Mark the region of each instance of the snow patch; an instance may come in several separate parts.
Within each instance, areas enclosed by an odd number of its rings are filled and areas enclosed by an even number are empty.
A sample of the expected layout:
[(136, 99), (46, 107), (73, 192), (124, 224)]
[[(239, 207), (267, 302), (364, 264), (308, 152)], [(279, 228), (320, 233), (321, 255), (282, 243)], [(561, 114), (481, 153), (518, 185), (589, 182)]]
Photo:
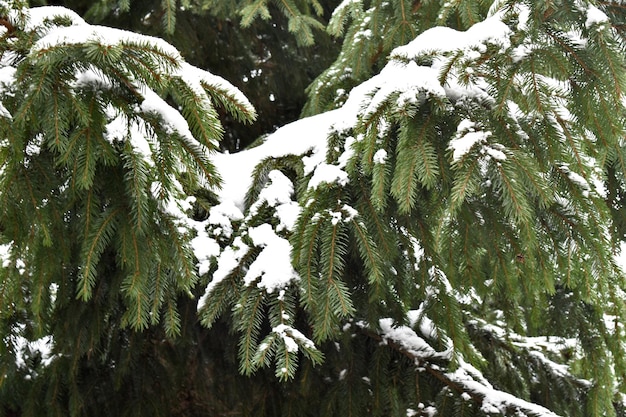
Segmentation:
[(272, 332), (276, 334), (281, 337), (285, 344), (287, 351), (293, 353), (298, 352), (299, 348), (299, 345), (303, 346), (308, 349), (314, 349), (315, 347), (314, 343), (298, 330), (290, 326), (284, 324), (280, 324), (272, 329)]
[(380, 149), (374, 154), (373, 158), (373, 162), (376, 164), (383, 164), (386, 162), (387, 158), (387, 151), (384, 149)]
[(486, 52), (486, 44), (494, 44), (500, 46), (502, 50), (510, 47), (510, 42), (509, 38), (512, 33), (511, 29), (504, 23), (501, 20), (500, 14), (496, 14), (481, 22), (475, 24), (466, 31), (459, 31), (445, 27), (434, 27), (424, 32), (406, 45), (395, 48), (391, 53), (391, 57), (396, 59), (409, 60), (435, 52), (447, 53), (462, 49), (473, 49), (481, 53)]
[(260, 277), (257, 287), (265, 290), (270, 293), (285, 287), (293, 280), (298, 280), (299, 276), (294, 269), (291, 262), (291, 245), (287, 240), (277, 235), (269, 224), (265, 223), (257, 227), (253, 227), (248, 230), (248, 234), (256, 247), (264, 247), (255, 260), (250, 266), (244, 278), (245, 285), (250, 285)]
[(229, 246), (227, 246), (217, 258), (217, 269), (214, 273), (211, 281), (207, 286), (205, 290), (205, 294), (199, 299), (197, 307), (198, 310), (202, 309), (206, 303), (215, 287), (221, 282), (238, 266), (241, 259), (248, 252), (249, 248), (241, 239), (240, 237), (236, 237), (233, 243)]
[(476, 124), (472, 121), (468, 119), (465, 119), (458, 124), (456, 136), (449, 142), (449, 147), (453, 152), (453, 161), (456, 162), (463, 158), (476, 144), (486, 143), (487, 139), (491, 136), (491, 132), (479, 130), (476, 129)]
[(585, 26), (588, 30), (592, 25), (601, 25), (609, 21), (609, 19), (606, 14), (599, 9), (595, 6), (589, 5), (587, 9), (587, 16)]
[(319, 164), (316, 168), (312, 177), (309, 181), (308, 186), (309, 189), (316, 189), (323, 183), (331, 184), (336, 183), (340, 184), (341, 186), (345, 186), (349, 181), (348, 174), (338, 166), (329, 164)]

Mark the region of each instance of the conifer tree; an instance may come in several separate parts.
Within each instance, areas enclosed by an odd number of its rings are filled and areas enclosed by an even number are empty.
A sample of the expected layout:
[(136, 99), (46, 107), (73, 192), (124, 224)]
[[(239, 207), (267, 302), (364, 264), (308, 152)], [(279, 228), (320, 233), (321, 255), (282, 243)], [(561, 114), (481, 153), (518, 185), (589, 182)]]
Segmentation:
[[(104, 378), (117, 391), (131, 378), (132, 364), (150, 345), (151, 338), (172, 338), (181, 333), (180, 298), (190, 298), (198, 279), (189, 242), (194, 236), (185, 213), (192, 190), (219, 184), (220, 178), (209, 159), (223, 133), (218, 118), (218, 105), (241, 120), (252, 121), (256, 114), (247, 99), (225, 80), (187, 64), (176, 49), (161, 40), (128, 32), (89, 25), (68, 9), (49, 7), (27, 9), (20, 1), (0, 3), (0, 59), (2, 75), (0, 79), (1, 188), (0, 203), (2, 239), (1, 330), (2, 394), (4, 411), (17, 409), (26, 414), (43, 415), (47, 406), (52, 414), (96, 415), (107, 392), (97, 374), (111, 370)], [(138, 402), (142, 383), (135, 381), (128, 395), (136, 404), (125, 404), (125, 414), (166, 413), (165, 399), (147, 404)], [(27, 340), (54, 346), (52, 363), (45, 369), (46, 377), (35, 378), (51, 358), (31, 357)], [(162, 332), (140, 333), (161, 322)], [(164, 365), (154, 373), (165, 373)]]
[[(351, 22), (340, 58), (310, 89), (312, 110), (329, 105), (338, 109), (271, 136), (265, 145), (270, 155), (255, 169), (255, 180), (245, 199), (243, 216), (235, 215), (232, 229), (199, 308), (205, 325), (227, 311), (240, 335), (239, 356), (243, 373), (273, 364), (278, 378), (295, 378), (311, 392), (323, 385), (328, 390), (312, 399), (330, 415), (350, 414), (397, 415), (614, 415), (623, 412), (623, 273), (615, 268), (613, 250), (621, 239), (609, 230), (624, 212), (618, 198), (610, 201), (609, 195), (623, 189), (624, 168), (623, 113), (623, 43), (607, 14), (591, 4), (519, 2), (449, 2), (438, 10), (436, 2), (425, 2), (422, 8), (400, 2), (371, 3), (346, 1), (337, 6), (329, 27), (339, 34), (346, 21)], [(401, 9), (437, 19), (416, 18), (401, 46), (378, 44), (390, 61), (375, 77), (376, 62), (363, 49), (402, 32)], [(266, 253), (277, 251), (284, 238), (291, 243), (294, 269), (263, 266)], [(317, 123), (320, 134), (291, 152), (270, 150), (288, 147), (286, 138)], [(296, 223), (289, 226), (285, 205), (297, 204), (301, 210)], [(326, 356), (317, 378), (309, 368), (318, 362), (313, 346)], [(282, 182), (293, 184), (281, 198), (275, 198)], [(297, 358), (309, 360), (301, 374), (293, 364)], [(224, 240), (223, 225), (218, 226), (214, 238)], [(611, 204), (616, 204), (620, 214), (611, 216)]]
[[(0, 297), (0, 415), (152, 415), (617, 416), (626, 415), (624, 271), (616, 264), (620, 246), (624, 250), (624, 197), (625, 186), (623, 10), (614, 2), (560, 1), (385, 1), (345, 0), (337, 3), (326, 30), (344, 41), (338, 59), (309, 87), (306, 114), (318, 114), (285, 126), (245, 151), (233, 154), (211, 153), (222, 133), (215, 104), (245, 121), (255, 118), (251, 104), (224, 80), (187, 64), (171, 46), (154, 38), (89, 25), (65, 8), (26, 8), (18, 2), (0, 2), (1, 235), (4, 253)], [(244, 25), (271, 16), (271, 6), (313, 28), (320, 2), (252, 0), (227, 3), (206, 1), (196, 4), (226, 15), (237, 13)]]

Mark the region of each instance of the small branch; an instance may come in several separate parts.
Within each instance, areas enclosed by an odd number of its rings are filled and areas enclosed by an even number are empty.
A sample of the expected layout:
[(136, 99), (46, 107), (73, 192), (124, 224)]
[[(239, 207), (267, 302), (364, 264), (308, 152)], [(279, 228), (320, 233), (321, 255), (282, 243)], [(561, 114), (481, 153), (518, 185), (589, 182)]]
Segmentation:
[(7, 33), (3, 36), (1, 37), (10, 37), (16, 30), (15, 26), (5, 17), (0, 16), (0, 26), (4, 26), (7, 30)]
[(452, 390), (460, 394), (465, 393), (470, 396), (473, 401), (480, 405), (488, 404), (495, 407), (504, 412), (513, 414), (521, 412), (528, 416), (559, 417), (554, 412), (542, 406), (522, 399), (506, 392), (495, 389), (489, 385), (476, 380), (468, 370), (461, 365), (456, 372), (446, 372), (446, 365), (442, 366), (429, 362), (429, 358), (421, 357), (403, 347), (400, 343), (366, 328), (360, 327), (361, 333), (378, 342), (383, 342), (387, 346), (413, 361), (418, 366), (427, 372)]

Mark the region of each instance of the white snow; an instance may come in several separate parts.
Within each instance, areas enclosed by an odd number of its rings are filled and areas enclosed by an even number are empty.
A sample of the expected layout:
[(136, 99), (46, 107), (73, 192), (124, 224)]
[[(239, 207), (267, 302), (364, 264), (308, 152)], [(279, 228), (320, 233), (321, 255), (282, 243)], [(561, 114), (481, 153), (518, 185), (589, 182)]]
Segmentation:
[(72, 85), (73, 89), (88, 88), (96, 88), (98, 89), (111, 88), (112, 84), (109, 79), (96, 68), (91, 67), (83, 71), (77, 72), (75, 79)]
[(254, 167), (264, 159), (270, 157), (279, 157), (289, 155), (304, 155), (311, 150), (316, 157), (316, 160), (323, 160), (326, 150), (326, 138), (333, 123), (342, 119), (343, 113), (340, 109), (299, 120), (282, 127), (268, 137), (262, 145), (233, 154), (223, 154), (219, 153), (212, 156), (212, 160), (222, 178), (222, 186), (219, 194), (222, 201), (231, 201), (243, 211), (245, 195), (252, 181)]
[(11, 85), (15, 80), (15, 75), (17, 70), (14, 67), (10, 66), (3, 66), (5, 67), (0, 67), (0, 87), (6, 88), (4, 87)]
[(380, 149), (374, 154), (373, 158), (373, 162), (376, 164), (383, 164), (386, 162), (387, 156), (387, 151), (384, 149)]
[(269, 293), (279, 290), (285, 287), (293, 280), (298, 280), (299, 278), (291, 263), (291, 246), (287, 240), (277, 235), (268, 223), (259, 226), (250, 228), (248, 233), (255, 246), (263, 248), (261, 252), (249, 267), (248, 271), (244, 277), (244, 283), (249, 286), (260, 277), (257, 287), (264, 289)]
[(207, 223), (215, 227), (216, 226), (220, 228), (220, 232), (215, 234), (226, 236), (227, 238), (231, 236), (233, 231), (231, 222), (243, 220), (244, 216), (240, 209), (231, 201), (226, 200), (210, 208)]
[(299, 349), (299, 345), (300, 345), (308, 349), (312, 349), (315, 348), (314, 343), (298, 330), (292, 327), (285, 324), (280, 324), (272, 329), (272, 332), (276, 334), (282, 338), (286, 346), (288, 352), (297, 352)]
[(205, 275), (209, 270), (211, 260), (219, 255), (221, 249), (218, 243), (212, 238), (205, 233), (201, 233), (192, 239), (190, 243), (193, 249), (194, 256), (198, 259), (198, 275)]
[(72, 25), (85, 25), (85, 22), (78, 14), (71, 10), (60, 6), (43, 6), (39, 7), (34, 7), (27, 10), (27, 22), (24, 28), (25, 31), (41, 30), (41, 29), (46, 21), (50, 21), (57, 17), (62, 17), (67, 18), (71, 21)]
[(393, 320), (389, 318), (380, 319), (379, 323), (381, 334), (384, 340), (387, 339), (399, 344), (402, 348), (404, 350), (417, 360), (420, 360), (434, 358), (448, 358), (448, 353), (446, 352), (442, 353), (435, 350), (421, 337), (411, 328), (407, 326), (394, 326)]
[(242, 257), (248, 252), (249, 248), (241, 239), (240, 237), (236, 237), (232, 245), (227, 246), (219, 255), (217, 258), (217, 270), (213, 273), (212, 280), (207, 286), (205, 290), (205, 294), (199, 299), (197, 307), (199, 311), (206, 303), (215, 287), (227, 277), (238, 265)]
[(526, 414), (545, 417), (558, 417), (557, 414), (544, 407), (524, 400), (503, 391), (497, 390), (485, 381), (477, 382), (474, 377), (477, 373), (480, 374), (475, 368), (461, 360), (461, 365), (455, 372), (445, 374), (451, 381), (470, 393), (477, 395), (483, 398), (481, 406), (481, 410), (486, 413), (507, 414), (508, 409), (517, 410)]
[[(4, 93), (14, 82), (15, 78), (16, 69), (11, 66), (0, 66), (0, 94)], [(4, 117), (10, 119), (12, 118), (11, 114), (6, 108), (0, 100), (0, 117)]]
[(308, 188), (314, 189), (320, 186), (321, 184), (326, 183), (328, 184), (337, 183), (344, 186), (349, 182), (348, 174), (337, 165), (325, 164), (320, 164), (315, 168), (314, 173), (308, 184)]
[(398, 106), (405, 107), (410, 104), (419, 104), (418, 100), (423, 100), (419, 93), (429, 96), (445, 97), (446, 93), (444, 89), (438, 81), (438, 73), (431, 67), (418, 66), (414, 61), (403, 63), (396, 61), (390, 61), (379, 74), (376, 79), (374, 94), (368, 103), (364, 111), (364, 117), (367, 117), (377, 112), (380, 107), (389, 97), (395, 93), (399, 94), (397, 100)]
[(154, 161), (152, 157), (152, 150), (148, 140), (149, 136), (145, 124), (135, 119), (130, 121), (126, 115), (115, 111), (111, 106), (107, 110), (107, 115), (110, 121), (106, 124), (104, 138), (111, 143), (118, 141), (130, 141), (134, 151), (141, 155), (147, 163), (154, 167)]
[(476, 144), (486, 143), (487, 139), (491, 136), (491, 132), (488, 131), (476, 130), (476, 124), (470, 120), (464, 119), (458, 124), (456, 136), (449, 142), (449, 147), (453, 152), (453, 161), (456, 162), (463, 158)]
[(34, 57), (47, 50), (66, 45), (82, 45), (92, 43), (104, 46), (114, 46), (122, 44), (130, 44), (149, 45), (153, 48), (159, 50), (164, 54), (168, 56), (168, 60), (163, 59), (160, 64), (167, 65), (164, 70), (170, 69), (174, 66), (173, 62), (180, 63), (184, 61), (176, 48), (162, 39), (127, 31), (103, 26), (93, 25), (88, 25), (82, 21), (76, 21), (74, 25), (66, 27), (56, 27), (50, 30), (46, 35), (39, 39), (31, 49), (31, 55)]
[(277, 231), (281, 231), (284, 230), (289, 231), (293, 231), (295, 227), (296, 222), (302, 210), (302, 209), (298, 203), (294, 201), (286, 203), (276, 206), (276, 216), (280, 222), (277, 227)]
[(585, 24), (586, 28), (589, 28), (594, 25), (600, 25), (605, 23), (609, 21), (608, 16), (594, 5), (589, 5), (587, 9), (587, 16)]
[(12, 244), (8, 243), (9, 244), (1, 244), (0, 247), (0, 260), (2, 263), (2, 268), (8, 268), (11, 263), (10, 251), (11, 251)]
[(16, 364), (19, 368), (25, 368), (26, 366), (24, 355), (28, 352), (33, 354), (37, 354), (41, 357), (43, 366), (48, 366), (54, 358), (52, 354), (53, 342), (53, 338), (50, 336), (45, 336), (35, 340), (29, 340), (23, 336), (25, 325), (23, 324), (18, 324), (12, 328), (8, 337), (12, 346), (15, 348)]
[[(435, 61), (432, 66), (420, 66), (411, 59), (437, 51), (443, 54), (464, 49), (469, 59), (484, 53), (488, 44), (508, 49), (511, 30), (495, 15), (463, 32), (441, 27), (428, 30), (406, 45), (395, 49), (388, 64), (380, 73), (352, 90), (345, 104), (341, 108), (286, 125), (270, 135), (260, 146), (233, 154), (214, 154), (212, 160), (222, 178), (222, 188), (218, 191), (220, 203), (210, 208), (208, 219), (203, 222), (188, 221), (180, 205), (171, 209), (188, 231), (196, 231), (191, 243), (201, 276), (206, 273), (215, 261), (217, 268), (198, 303), (199, 309), (208, 303), (215, 287), (237, 268), (242, 258), (252, 250), (238, 235), (230, 245), (222, 249), (214, 237), (232, 238), (234, 222), (246, 222), (264, 203), (274, 208), (280, 224), (275, 229), (267, 223), (247, 228), (248, 237), (260, 253), (245, 272), (243, 282), (282, 297), (286, 287), (299, 278), (291, 263), (291, 244), (279, 233), (292, 231), (302, 208), (294, 199), (294, 186), (290, 179), (277, 169), (268, 174), (269, 181), (249, 210), (249, 215), (244, 214), (245, 195), (251, 184), (254, 168), (266, 158), (293, 155), (302, 156), (305, 174), (312, 174), (307, 187), (314, 189), (325, 183), (347, 184), (349, 180), (345, 167), (353, 152), (352, 141), (347, 141), (338, 164), (325, 163), (327, 135), (333, 130), (342, 131), (354, 127), (361, 116), (369, 117), (393, 96), (400, 107), (417, 105), (428, 96), (442, 98), (486, 94), (480, 85), (459, 86), (453, 76), (444, 87), (439, 81), (439, 70), (444, 61)], [(249, 112), (253, 112), (252, 106), (240, 91), (221, 78), (186, 64), (172, 46), (157, 39), (118, 30), (87, 25), (77, 16), (69, 14), (76, 26), (51, 30), (36, 45), (33, 54), (63, 44), (82, 44), (92, 41), (107, 45), (129, 42), (147, 43), (163, 50), (181, 64), (175, 74), (181, 77), (203, 98), (205, 86), (224, 92)], [(452, 351), (437, 352), (424, 338), (437, 336), (436, 325), (418, 309), (408, 312), (411, 326), (398, 326), (389, 318), (380, 319), (378, 324), (383, 341), (392, 341), (417, 359), (450, 359)], [(493, 388), (480, 372), (459, 358), (459, 369), (444, 375), (467, 392), (463, 396), (466, 400), (472, 393), (483, 398), (482, 411), (502, 413), (508, 406), (543, 416), (556, 416), (548, 410)], [(498, 144), (487, 144), (493, 133), (481, 129), (475, 122), (464, 118), (458, 126), (456, 135), (449, 143), (453, 161), (459, 161), (478, 144), (487, 156), (497, 161), (506, 160), (505, 148)], [(142, 86), (143, 101), (139, 107), (140, 112), (158, 114), (171, 129), (187, 139), (195, 141), (185, 120), (179, 112), (149, 88)], [(107, 139), (131, 140), (135, 149), (148, 157), (152, 151), (141, 126), (128, 126), (127, 116), (112, 114), (107, 125)], [(282, 324), (271, 329), (283, 340), (288, 352), (297, 352), (300, 346), (314, 348), (313, 342), (290, 325)], [(75, 89), (96, 84), (105, 86), (107, 80), (95, 71), (87, 70), (77, 75)], [(442, 270), (432, 267), (429, 272), (436, 290), (455, 292)], [(30, 13), (30, 24), (35, 29), (49, 13), (68, 14), (66, 9), (40, 8)], [(348, 221), (359, 215), (354, 208), (344, 204), (339, 211), (329, 213), (333, 222)], [(16, 339), (21, 345), (39, 350), (47, 357), (52, 341), (46, 338), (33, 342)], [(605, 22), (608, 18), (598, 9), (592, 6), (587, 9), (587, 26)], [(0, 88), (13, 82), (15, 69), (3, 66), (0, 70)], [(518, 346), (550, 344), (553, 349), (556, 342), (519, 337), (512, 342)], [(586, 190), (591, 189), (588, 180), (567, 168), (568, 179)], [(562, 374), (568, 373), (567, 367), (553, 363), (539, 351), (532, 351), (533, 355)], [(416, 269), (425, 254), (417, 240), (409, 236), (414, 247)], [(622, 244), (616, 261), (626, 273), (626, 242)], [(0, 256), (3, 266), (8, 266), (10, 245), (0, 245)], [(377, 164), (384, 164), (388, 157), (386, 149), (379, 149), (372, 160)], [(530, 51), (525, 47), (514, 52), (515, 59), (522, 59)], [(335, 11), (354, 3), (360, 0), (344, 0)], [(6, 110), (0, 103), (0, 115), (8, 115)], [(420, 403), (422, 413), (429, 408)], [(407, 416), (415, 412), (408, 409)]]
[(499, 46), (503, 49), (510, 47), (510, 42), (509, 38), (512, 33), (511, 29), (504, 23), (503, 23), (499, 14), (496, 14), (483, 21), (475, 24), (466, 31), (459, 31), (445, 27), (435, 27), (428, 30), (417, 36), (414, 40), (403, 46), (397, 47), (391, 54), (391, 58), (406, 60), (414, 59), (422, 55), (427, 55), (435, 51), (445, 53), (463, 49), (468, 50), (473, 49), (481, 53), (485, 51), (485, 44), (494, 44)]
[(270, 206), (274, 207), (277, 205), (287, 203), (291, 201), (291, 197), (293, 194), (293, 182), (281, 172), (277, 170), (273, 170), (268, 173), (268, 177), (271, 182), (272, 183), (263, 190), (262, 190), (258, 198), (259, 200), (266, 201)]
[(163, 121), (170, 134), (171, 133), (175, 132), (190, 141), (197, 142), (190, 130), (187, 122), (178, 110), (169, 105), (168, 103), (157, 94), (149, 88), (145, 87), (142, 92), (144, 99), (140, 106), (142, 112), (147, 113), (152, 113), (158, 115)]

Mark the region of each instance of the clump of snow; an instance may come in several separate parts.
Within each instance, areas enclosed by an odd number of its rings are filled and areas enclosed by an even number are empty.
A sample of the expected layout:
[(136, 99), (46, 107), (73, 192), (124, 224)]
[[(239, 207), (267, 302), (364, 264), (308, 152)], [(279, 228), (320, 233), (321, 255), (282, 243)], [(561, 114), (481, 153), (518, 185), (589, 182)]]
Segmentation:
[[(14, 83), (16, 70), (13, 66), (0, 66), (0, 94), (7, 93), (10, 86)], [(0, 100), (0, 116), (11, 120), (12, 116), (6, 108)]]
[(258, 210), (263, 203), (267, 203), (268, 206), (273, 207), (291, 203), (294, 190), (293, 184), (290, 179), (286, 177), (283, 173), (277, 170), (273, 170), (268, 173), (269, 182), (259, 194), (256, 201), (250, 208), (251, 215), (255, 215)]
[(5, 88), (13, 84), (15, 80), (16, 68), (9, 66), (0, 67), (0, 88), (4, 89)]
[(456, 136), (449, 142), (449, 147), (453, 152), (453, 161), (456, 162), (465, 156), (476, 144), (486, 143), (487, 139), (491, 136), (491, 132), (476, 129), (476, 124), (472, 121), (468, 119), (465, 119), (458, 124)]
[(380, 149), (374, 154), (373, 158), (373, 162), (376, 164), (383, 164), (386, 162), (387, 158), (387, 151), (384, 149)]
[(257, 287), (264, 289), (269, 293), (285, 287), (293, 280), (298, 280), (299, 278), (291, 263), (291, 245), (287, 240), (277, 235), (269, 224), (265, 223), (257, 227), (253, 227), (248, 230), (248, 234), (256, 247), (263, 247), (261, 252), (250, 266), (244, 278), (244, 283), (248, 286), (260, 278)]
[(383, 340), (390, 340), (398, 344), (408, 353), (417, 360), (421, 360), (433, 358), (448, 358), (448, 352), (441, 353), (432, 348), (430, 345), (411, 328), (407, 326), (394, 326), (393, 320), (389, 318), (379, 320), (380, 329)]
[(299, 348), (299, 345), (303, 346), (308, 349), (314, 349), (315, 347), (314, 343), (298, 330), (290, 326), (284, 324), (280, 324), (272, 329), (272, 332), (276, 334), (281, 337), (285, 344), (287, 351), (293, 353), (298, 352)]
[(354, 156), (355, 152), (353, 146), (357, 141), (352, 135), (346, 138), (344, 146), (344, 151), (339, 157), (337, 161), (340, 168), (345, 168), (347, 165), (350, 159)]
[(334, 211), (329, 209), (327, 212), (330, 216), (332, 225), (336, 225), (340, 222), (351, 222), (354, 218), (358, 216), (358, 211), (352, 207), (346, 204), (344, 204), (339, 211)]
[(25, 356), (28, 352), (29, 356), (34, 354), (39, 356), (41, 359), (44, 367), (49, 365), (56, 357), (52, 354), (53, 344), (53, 338), (50, 336), (45, 336), (36, 340), (28, 340), (23, 334), (25, 327), (22, 323), (13, 328), (9, 336), (10, 343), (14, 346), (16, 357), (16, 365), (20, 368), (26, 368)]
[(587, 9), (587, 16), (585, 26), (588, 30), (592, 25), (601, 25), (609, 21), (608, 16), (594, 5), (589, 5)]
[(327, 164), (320, 164), (315, 168), (314, 173), (308, 184), (308, 189), (314, 189), (318, 187), (323, 183), (329, 183), (327, 184), (337, 183), (344, 186), (349, 182), (348, 174), (337, 165)]
[(111, 143), (118, 141), (128, 141), (132, 146), (133, 150), (142, 156), (149, 165), (154, 166), (153, 153), (150, 144), (148, 140), (149, 136), (145, 125), (142, 120), (137, 119), (129, 120), (128, 116), (122, 113), (118, 112), (110, 106), (107, 110), (107, 114), (109, 121), (106, 125), (104, 135), (105, 139)]
[(39, 7), (34, 7), (27, 10), (27, 21), (24, 30), (29, 31), (39, 30), (44, 26), (45, 22), (54, 20), (56, 18), (64, 18), (69, 19), (72, 25), (86, 25), (85, 21), (76, 13), (73, 11), (64, 7), (58, 6), (43, 6)]
[(486, 44), (493, 44), (497, 45), (502, 49), (507, 49), (510, 45), (510, 37), (512, 33), (511, 29), (502, 21), (499, 13), (481, 22), (475, 24), (466, 31), (459, 31), (445, 27), (434, 27), (424, 32), (406, 45), (398, 47), (391, 52), (391, 57), (395, 59), (409, 60), (435, 52), (445, 53), (464, 49), (468, 50), (473, 49), (481, 53), (486, 52)]
[(560, 169), (567, 177), (572, 183), (576, 185), (582, 190), (583, 196), (588, 197), (592, 191), (601, 197), (605, 198), (607, 192), (603, 182), (598, 177), (595, 172), (592, 176), (592, 183), (594, 184), (594, 188), (592, 188), (588, 180), (580, 174), (575, 172), (571, 170), (568, 164), (562, 163), (559, 167)]
[(248, 251), (249, 247), (242, 241), (241, 237), (237, 236), (231, 245), (226, 247), (217, 257), (217, 270), (213, 273), (212, 280), (207, 286), (205, 290), (205, 294), (199, 299), (197, 307), (199, 311), (206, 303), (215, 287), (222, 281), (238, 266), (241, 259)]
[(233, 233), (232, 222), (243, 220), (244, 216), (240, 209), (231, 201), (226, 200), (210, 208), (207, 223), (214, 227), (213, 233), (216, 235), (220, 235), (229, 238)]
[(398, 94), (397, 103), (399, 107), (405, 107), (410, 104), (419, 104), (418, 100), (424, 100), (425, 96), (445, 97), (446, 93), (444, 89), (438, 81), (438, 74), (432, 67), (418, 66), (413, 60), (406, 63), (395, 61), (390, 61), (383, 69), (380, 73), (372, 90), (373, 96), (368, 100), (367, 105), (364, 111), (364, 117), (374, 114), (389, 97), (394, 94)]
[(5, 268), (9, 267), (9, 266), (11, 262), (11, 258), (10, 253), (12, 245), (9, 242), (8, 244), (4, 244), (0, 245), (0, 260), (2, 263), (2, 267)]
[(198, 275), (205, 275), (210, 269), (211, 260), (219, 255), (221, 249), (216, 240), (210, 237), (205, 233), (200, 233), (190, 241), (194, 255), (198, 260), (197, 267), (198, 265)]
[(294, 201), (290, 201), (290, 202), (279, 205), (275, 208), (276, 212), (275, 216), (279, 219), (280, 223), (277, 227), (277, 231), (281, 231), (284, 230), (289, 231), (293, 231), (295, 227), (296, 222), (302, 210), (302, 209), (298, 203)]

